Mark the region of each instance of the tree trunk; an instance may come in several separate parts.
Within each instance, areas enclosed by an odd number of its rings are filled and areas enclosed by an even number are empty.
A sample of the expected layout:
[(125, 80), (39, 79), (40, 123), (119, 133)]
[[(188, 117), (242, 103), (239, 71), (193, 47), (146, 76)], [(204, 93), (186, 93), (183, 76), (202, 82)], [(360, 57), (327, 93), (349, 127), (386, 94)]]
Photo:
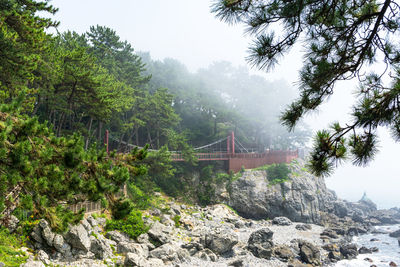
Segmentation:
[(218, 135), (217, 134), (217, 118), (215, 118), (214, 123), (214, 136)]
[(135, 133), (136, 145), (139, 146), (139, 130), (138, 132), (139, 128), (137, 125), (135, 128)]
[(125, 134), (126, 133), (123, 133), (120, 138), (118, 145), (117, 150), (118, 151), (120, 152), (120, 148), (123, 140), (123, 138)]
[(99, 142), (103, 142), (102, 137), (102, 130), (103, 122), (99, 121), (98, 130), (98, 138)]
[(91, 136), (91, 131), (93, 119), (92, 115), (90, 118), (90, 122), (89, 123), (87, 136), (86, 140), (85, 149), (86, 150), (88, 149), (89, 141), (89, 140)]
[(61, 132), (62, 127), (64, 123), (65, 117), (65, 112), (62, 112), (60, 116), (59, 123), (57, 130), (57, 137), (59, 137)]
[(159, 131), (158, 129), (156, 133), (157, 135), (157, 149), (161, 148), (160, 147), (160, 136)]
[(151, 138), (150, 131), (151, 130), (147, 129), (148, 139), (150, 147), (153, 148), (152, 139)]

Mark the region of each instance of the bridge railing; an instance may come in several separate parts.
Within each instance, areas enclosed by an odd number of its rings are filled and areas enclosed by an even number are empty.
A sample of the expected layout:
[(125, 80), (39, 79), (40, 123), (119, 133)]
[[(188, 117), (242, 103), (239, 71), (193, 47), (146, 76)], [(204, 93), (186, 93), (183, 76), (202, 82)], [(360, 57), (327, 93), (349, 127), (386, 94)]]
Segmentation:
[[(194, 154), (197, 159), (201, 161), (202, 160), (227, 160), (229, 159), (229, 155), (228, 153), (220, 152), (216, 152), (214, 153), (196, 153)], [(184, 158), (182, 153), (172, 153), (171, 155), (171, 159), (174, 161), (184, 161)]]

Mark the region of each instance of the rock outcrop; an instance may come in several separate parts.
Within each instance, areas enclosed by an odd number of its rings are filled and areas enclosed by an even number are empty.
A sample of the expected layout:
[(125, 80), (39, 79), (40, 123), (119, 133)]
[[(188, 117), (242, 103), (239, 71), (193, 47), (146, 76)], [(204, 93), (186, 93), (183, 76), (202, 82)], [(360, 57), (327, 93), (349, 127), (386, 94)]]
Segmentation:
[[(242, 216), (246, 218), (261, 219), (272, 218), (282, 216), (286, 217), (293, 221), (311, 223), (319, 223), (321, 219), (320, 214), (325, 211), (332, 212), (335, 208), (334, 204), (337, 200), (335, 193), (327, 189), (323, 178), (319, 178), (310, 174), (301, 161), (290, 165), (291, 171), (290, 180), (277, 184), (271, 183), (268, 179), (266, 171), (246, 170), (239, 179), (231, 183), (227, 189), (228, 194), (225, 192), (220, 192), (219, 198), (233, 208)], [(230, 197), (226, 198), (227, 194)]]

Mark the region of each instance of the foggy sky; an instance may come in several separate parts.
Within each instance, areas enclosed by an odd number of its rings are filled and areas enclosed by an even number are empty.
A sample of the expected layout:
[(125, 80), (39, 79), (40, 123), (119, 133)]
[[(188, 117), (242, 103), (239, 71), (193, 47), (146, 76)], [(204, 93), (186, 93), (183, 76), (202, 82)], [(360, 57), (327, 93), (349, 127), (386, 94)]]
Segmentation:
[[(88, 31), (90, 26), (98, 24), (114, 29), (121, 38), (130, 42), (136, 51), (149, 51), (153, 59), (174, 58), (182, 62), (192, 71), (205, 67), (215, 61), (227, 60), (236, 65), (246, 65), (245, 59), (251, 38), (243, 34), (243, 27), (236, 25), (230, 26), (218, 20), (209, 11), (211, 2), (207, 0), (132, 0), (128, 1), (118, 0), (111, 1), (103, 0), (87, 0), (83, 1), (73, 0), (52, 0), (52, 4), (60, 9), (54, 18), (60, 22), (59, 31), (72, 30), (82, 33)], [(381, 134), (380, 151), (375, 160), (366, 168), (354, 167), (350, 164), (341, 165), (332, 176), (326, 179), (328, 187), (336, 191), (339, 197), (354, 201), (359, 200), (364, 192), (381, 208), (387, 208), (400, 205), (400, 180), (399, 173), (400, 165), (399, 158), (400, 144), (393, 142), (386, 130), (382, 129)], [(324, 127), (334, 121), (344, 121), (349, 118), (347, 115), (353, 100), (352, 92), (357, 84), (351, 81), (339, 83), (336, 88), (336, 92), (331, 98), (328, 103), (323, 105), (320, 112), (308, 116), (305, 120), (315, 131)], [(269, 73), (261, 72), (253, 68), (254, 73), (261, 74), (269, 80), (284, 79), (295, 86), (298, 79), (298, 71), (302, 66), (301, 44), (299, 44), (281, 61), (279, 65)]]

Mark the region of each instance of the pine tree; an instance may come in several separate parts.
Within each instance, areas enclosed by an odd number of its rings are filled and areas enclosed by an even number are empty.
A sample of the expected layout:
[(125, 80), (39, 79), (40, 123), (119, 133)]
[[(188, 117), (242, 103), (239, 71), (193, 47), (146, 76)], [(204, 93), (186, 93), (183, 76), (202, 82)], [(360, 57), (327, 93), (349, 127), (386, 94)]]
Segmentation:
[[(232, 23), (240, 22), (246, 24), (248, 32), (256, 38), (250, 48), (249, 62), (263, 69), (271, 69), (281, 56), (285, 55), (295, 43), (301, 41), (306, 44), (305, 62), (300, 73), (300, 98), (293, 102), (282, 115), (282, 122), (292, 129), (305, 114), (318, 108), (333, 93), (336, 82), (340, 80), (347, 80), (357, 77), (361, 83), (358, 93), (358, 101), (353, 105), (352, 121), (344, 125), (334, 123), (330, 129), (321, 131), (316, 135), (314, 150), (311, 156), (312, 170), (319, 175), (329, 174), (337, 162), (351, 156), (355, 165), (365, 165), (373, 158), (377, 151), (376, 144), (377, 140), (376, 131), (378, 126), (385, 126), (390, 128), (396, 141), (400, 140), (400, 84), (399, 75), (400, 49), (396, 43), (400, 20), (400, 6), (396, 1), (390, 0), (378, 1), (374, 0), (336, 1), (325, 0), (321, 1), (307, 0), (284, 1), (280, 0), (216, 0), (212, 9), (220, 19)], [(391, 72), (392, 85), (388, 87), (383, 84), (382, 73), (366, 73), (367, 67), (381, 59)]]

